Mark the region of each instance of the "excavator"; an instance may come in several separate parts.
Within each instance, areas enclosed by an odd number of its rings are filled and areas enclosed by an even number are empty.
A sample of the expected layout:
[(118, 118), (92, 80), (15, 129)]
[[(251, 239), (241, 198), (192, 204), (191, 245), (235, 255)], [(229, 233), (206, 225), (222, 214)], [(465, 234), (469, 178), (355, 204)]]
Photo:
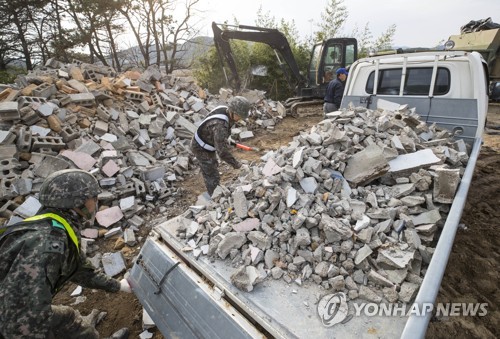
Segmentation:
[[(288, 41), (284, 34), (278, 30), (253, 26), (220, 24), (213, 22), (212, 27), (214, 38), (214, 43), (224, 71), (228, 85), (238, 91), (241, 89), (241, 80), (238, 74), (235, 60), (232, 51), (230, 43), (231, 39), (263, 43), (269, 45), (274, 51), (281, 69), (290, 87), (295, 90), (297, 96), (286, 100), (285, 106), (290, 114), (299, 116), (318, 114), (318, 109), (323, 103), (323, 99), (328, 82), (332, 79), (336, 69), (340, 67), (349, 67), (357, 58), (357, 40), (353, 38), (331, 38), (314, 45), (311, 51), (309, 65), (306, 76), (302, 74), (294, 57)], [(226, 73), (225, 64), (229, 68), (230, 74)]]

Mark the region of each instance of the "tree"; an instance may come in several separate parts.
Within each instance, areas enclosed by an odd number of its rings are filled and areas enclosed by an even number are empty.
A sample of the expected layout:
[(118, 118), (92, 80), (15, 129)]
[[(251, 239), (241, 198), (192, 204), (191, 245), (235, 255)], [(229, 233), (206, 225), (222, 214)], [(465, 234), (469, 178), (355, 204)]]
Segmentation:
[(84, 45), (89, 48), (91, 62), (95, 62), (95, 58), (103, 64), (109, 66), (108, 57), (111, 56), (111, 62), (114, 66), (119, 68), (118, 53), (115, 41), (116, 36), (124, 32), (121, 26), (115, 23), (118, 18), (118, 14), (124, 5), (119, 1), (97, 0), (67, 0), (67, 10), (75, 25), (76, 39), (75, 43)]
[(42, 20), (41, 15), (41, 10), (47, 5), (47, 0), (0, 0), (0, 13), (2, 13), (2, 28), (5, 29), (6, 37), (2, 37), (4, 47), (10, 48), (10, 54), (22, 56), (28, 70), (33, 69), (34, 64), (33, 53), (35, 45), (36, 37), (33, 30), (34, 25), (37, 21)]
[[(170, 72), (179, 67), (179, 61), (176, 56), (180, 52), (179, 47), (185, 42), (195, 37), (198, 32), (194, 27), (194, 22), (197, 11), (196, 6), (201, 0), (126, 0), (121, 11), (134, 35), (143, 59), (144, 68), (152, 64), (163, 65), (166, 71)], [(173, 13), (181, 4), (183, 7), (183, 14), (179, 15), (179, 19), (174, 18)]]
[(321, 17), (322, 21), (318, 24), (319, 29), (315, 35), (316, 41), (320, 41), (325, 40), (330, 38), (339, 37), (345, 24), (346, 20), (348, 16), (348, 10), (344, 4), (344, 0), (329, 0), (329, 1), (323, 12), (321, 12)]
[[(349, 14), (347, 8), (344, 4), (344, 0), (329, 0), (321, 15), (322, 21), (317, 25), (319, 29), (314, 34), (317, 41), (321, 41), (331, 38), (341, 37), (345, 25), (348, 19)], [(356, 38), (358, 42), (358, 57), (363, 57), (369, 55), (370, 50), (380, 50), (390, 48), (396, 29), (396, 25), (390, 25), (375, 41), (373, 35), (369, 27), (369, 23), (366, 23), (362, 30), (356, 26), (350, 35), (351, 36)]]

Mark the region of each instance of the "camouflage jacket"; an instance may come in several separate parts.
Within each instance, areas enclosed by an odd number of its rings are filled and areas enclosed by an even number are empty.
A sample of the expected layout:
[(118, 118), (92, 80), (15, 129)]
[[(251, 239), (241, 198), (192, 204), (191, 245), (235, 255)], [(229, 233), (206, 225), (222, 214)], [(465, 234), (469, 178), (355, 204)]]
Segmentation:
[[(55, 225), (53, 219), (45, 219), (37, 221), (23, 222), (12, 227), (16, 227), (0, 238), (0, 334), (7, 338), (11, 337), (24, 336), (36, 338), (45, 338), (49, 331), (52, 312), (51, 307), (52, 298), (63, 285), (68, 280), (88, 288), (97, 288), (112, 292), (119, 292), (120, 284), (117, 280), (100, 273), (96, 273), (83, 254), (78, 252), (75, 245), (69, 238), (65, 230)], [(80, 242), (79, 228), (74, 225), (78, 222), (66, 213), (59, 211), (43, 211), (57, 214), (67, 220), (73, 228)]]
[[(220, 159), (224, 161), (233, 167), (239, 167), (240, 165), (238, 160), (231, 153), (228, 139), (230, 135), (230, 129), (233, 121), (229, 118), (229, 123), (220, 119), (213, 119), (208, 121), (200, 126), (197, 131), (200, 138), (206, 143), (214, 147)], [(208, 116), (219, 114), (223, 114), (229, 117), (228, 112), (228, 108), (225, 106), (219, 106), (210, 112)], [(205, 151), (196, 141), (194, 147), (197, 147), (199, 151)]]

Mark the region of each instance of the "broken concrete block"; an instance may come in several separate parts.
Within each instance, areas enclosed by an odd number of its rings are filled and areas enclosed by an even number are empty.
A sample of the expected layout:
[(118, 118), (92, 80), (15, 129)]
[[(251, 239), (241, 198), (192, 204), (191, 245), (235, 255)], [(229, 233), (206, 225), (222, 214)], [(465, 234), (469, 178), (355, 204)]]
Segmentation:
[(318, 184), (315, 178), (313, 177), (306, 177), (300, 181), (300, 184), (303, 190), (307, 193), (309, 193), (314, 194), (318, 188)]
[(18, 108), (18, 102), (10, 101), (6, 102), (0, 102), (0, 120), (6, 121), (17, 120), (21, 118), (20, 116), (20, 112)]
[(123, 235), (124, 237), (124, 242), (129, 246), (135, 246), (137, 242), (134, 231), (130, 228), (126, 228)]
[(235, 191), (232, 195), (234, 207), (235, 212), (238, 217), (243, 219), (247, 217), (248, 213), (248, 205), (247, 200), (243, 191)]
[(252, 266), (242, 266), (230, 276), (231, 283), (239, 289), (247, 292), (251, 292), (256, 284), (263, 280), (256, 268)]
[(340, 242), (338, 241), (350, 239), (352, 237), (353, 233), (351, 229), (336, 218), (331, 217), (327, 214), (322, 214), (321, 217), (320, 226), (322, 226), (325, 233), (326, 239), (329, 243)]
[(362, 219), (357, 220), (355, 225), (354, 227), (354, 231), (357, 232), (358, 232), (364, 229), (370, 225), (371, 221), (371, 219), (367, 216), (363, 214), (361, 218)]
[(99, 235), (99, 231), (97, 229), (93, 228), (85, 228), (80, 232), (81, 236), (86, 238), (93, 239), (97, 239)]
[[(9, 131), (0, 131), (0, 144), (10, 144), (14, 142), (16, 138), (16, 135), (13, 133)], [(29, 146), (31, 146), (30, 144)], [(31, 137), (31, 134), (30, 135)]]
[(257, 218), (248, 218), (243, 221), (232, 226), (235, 231), (238, 232), (248, 232), (258, 228), (260, 224), (260, 220)]
[(248, 234), (248, 240), (250, 240), (254, 246), (258, 247), (262, 250), (266, 250), (270, 248), (272, 244), (272, 238), (260, 231), (250, 231)]
[(400, 291), (398, 294), (399, 298), (400, 301), (406, 303), (410, 303), (415, 297), (418, 291), (419, 287), (419, 285), (413, 283), (407, 282), (403, 282), (401, 286)]
[(265, 176), (271, 176), (281, 172), (282, 170), (282, 168), (276, 164), (276, 162), (271, 158), (269, 158), (262, 170), (262, 174)]
[(105, 274), (109, 276), (113, 277), (126, 270), (126, 265), (123, 256), (121, 252), (116, 252), (112, 253), (104, 253), (101, 259)]
[(366, 244), (361, 248), (359, 249), (355, 257), (354, 261), (355, 265), (359, 265), (359, 264), (373, 253), (372, 249), (367, 245)]
[(70, 160), (79, 168), (86, 171), (90, 171), (96, 163), (98, 161), (92, 157), (92, 156), (86, 153), (80, 152), (76, 152), (69, 150), (65, 150), (61, 152), (62, 156)]
[(14, 210), (14, 214), (15, 213), (23, 218), (26, 218), (34, 216), (39, 211), (42, 206), (39, 201), (34, 197), (30, 196), (20, 205)]
[(273, 250), (266, 250), (265, 253), (264, 257), (264, 261), (266, 266), (266, 268), (271, 269), (275, 266), (275, 262), (280, 258), (279, 254)]
[(101, 170), (106, 176), (111, 177), (115, 175), (115, 174), (119, 172), (120, 168), (113, 160), (109, 160), (102, 168), (101, 166)]
[(406, 196), (412, 193), (415, 189), (415, 184), (398, 184), (400, 185), (395, 185), (391, 188), (390, 193), (393, 198), (399, 198), (403, 196)]
[(441, 168), (436, 170), (436, 177), (434, 178), (433, 199), (436, 202), (447, 204), (452, 204), (455, 194), (460, 182), (460, 169), (447, 169)]
[(371, 302), (380, 303), (382, 300), (382, 298), (370, 288), (367, 286), (361, 285), (358, 296), (361, 299)]
[(290, 187), (287, 190), (287, 194), (286, 203), (289, 208), (293, 206), (293, 205), (297, 200), (297, 192), (294, 188)]
[(416, 226), (424, 224), (434, 224), (441, 220), (441, 215), (438, 208), (430, 211), (422, 213), (414, 217), (412, 217), (412, 219), (414, 226)]
[(388, 287), (392, 287), (394, 286), (393, 282), (383, 276), (372, 269), (372, 270), (369, 271), (367, 275), (368, 280), (373, 282), (377, 284), (378, 285)]
[(254, 135), (252, 131), (244, 131), (239, 134), (240, 141), (241, 140), (249, 139), (254, 137)]
[(112, 228), (105, 233), (104, 232), (104, 237), (105, 239), (110, 238), (114, 236), (122, 233), (122, 230), (120, 226), (117, 227), (113, 228)]
[(96, 213), (96, 221), (102, 226), (106, 228), (107, 228), (117, 222), (123, 218), (123, 214), (119, 206), (113, 206), (113, 207), (102, 210)]
[(233, 249), (238, 249), (245, 243), (247, 239), (244, 233), (236, 232), (230, 232), (225, 234), (224, 238), (220, 241), (217, 247), (216, 253), (218, 254), (220, 258), (225, 259), (229, 253)]
[(51, 174), (57, 171), (65, 169), (72, 167), (69, 162), (63, 159), (49, 155), (45, 155), (40, 163), (35, 167), (34, 174), (39, 177), (44, 178), (48, 177)]
[(96, 121), (93, 132), (95, 135), (102, 136), (108, 132), (109, 125), (108, 124), (108, 123), (101, 120), (97, 120), (99, 121)]
[(396, 247), (389, 248), (378, 249), (378, 256), (376, 260), (380, 265), (392, 268), (402, 269), (407, 267), (408, 265), (414, 257), (415, 252), (414, 250), (410, 251), (404, 251)]
[(347, 165), (343, 174), (346, 180), (355, 185), (363, 185), (368, 183), (375, 179), (380, 177), (387, 173), (390, 167), (387, 161), (383, 156), (383, 150), (379, 147), (375, 145), (370, 145), (362, 151), (355, 154), (349, 159)]
[(125, 212), (126, 211), (133, 208), (135, 204), (135, 197), (133, 196), (129, 196), (131, 197), (128, 197), (120, 199), (120, 209)]
[(70, 94), (69, 96), (72, 103), (83, 106), (94, 106), (96, 102), (95, 100), (95, 96), (91, 93), (83, 93), (79, 94)]

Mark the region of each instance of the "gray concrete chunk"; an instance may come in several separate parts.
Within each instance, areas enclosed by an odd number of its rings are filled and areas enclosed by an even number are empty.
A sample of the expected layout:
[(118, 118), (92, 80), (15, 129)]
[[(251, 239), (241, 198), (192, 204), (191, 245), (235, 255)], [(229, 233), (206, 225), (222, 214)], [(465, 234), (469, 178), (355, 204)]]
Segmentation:
[(338, 242), (342, 240), (346, 240), (351, 238), (353, 234), (352, 230), (337, 219), (333, 218), (326, 214), (322, 214), (320, 224), (322, 226), (326, 236), (328, 243)]
[(415, 253), (415, 250), (409, 251), (404, 251), (396, 247), (387, 248), (379, 249), (378, 252), (377, 263), (390, 267), (400, 269), (406, 268), (414, 257)]
[(383, 150), (375, 145), (370, 145), (362, 151), (357, 153), (350, 158), (343, 174), (346, 180), (355, 185), (363, 185), (368, 183), (375, 179), (380, 177), (389, 171), (389, 166), (387, 161), (383, 156)]
[(441, 215), (438, 208), (430, 211), (422, 213), (412, 218), (413, 223), (415, 226), (425, 224), (434, 224), (441, 220)]
[(447, 204), (452, 204), (455, 194), (460, 182), (460, 169), (436, 169), (436, 175), (437, 175), (434, 179), (433, 198), (435, 202)]
[(243, 219), (247, 217), (248, 215), (248, 205), (246, 197), (243, 191), (237, 190), (232, 194), (234, 205), (234, 209), (237, 216)]
[(101, 259), (105, 274), (109, 276), (113, 277), (126, 270), (126, 265), (123, 256), (121, 252), (116, 252), (112, 253), (104, 253)]
[(373, 253), (372, 249), (367, 245), (366, 244), (361, 248), (360, 248), (356, 254), (354, 261), (355, 264), (358, 265), (364, 260), (368, 257)]
[(233, 249), (239, 249), (245, 242), (246, 244), (247, 239), (244, 233), (236, 232), (230, 232), (225, 234), (224, 238), (220, 241), (217, 247), (216, 253), (218, 254), (220, 258), (225, 259), (229, 253)]

